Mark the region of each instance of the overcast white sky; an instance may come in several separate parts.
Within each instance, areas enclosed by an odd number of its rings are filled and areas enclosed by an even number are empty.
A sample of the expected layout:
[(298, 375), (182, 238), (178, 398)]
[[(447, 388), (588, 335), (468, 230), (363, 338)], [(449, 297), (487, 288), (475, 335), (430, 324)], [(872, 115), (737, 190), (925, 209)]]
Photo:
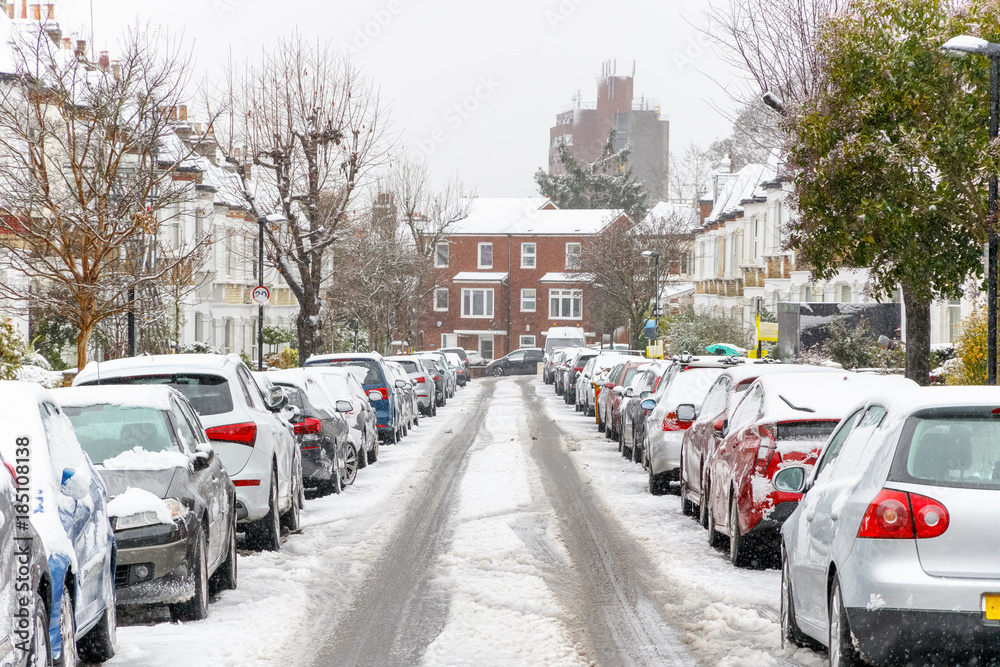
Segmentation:
[[(258, 57), (262, 49), (295, 31), (354, 50), (354, 57), (392, 105), (393, 125), (411, 150), (422, 147), (437, 180), (458, 177), (482, 196), (535, 196), (533, 173), (547, 163), (548, 130), (558, 112), (571, 104), (573, 95), (580, 89), (584, 101), (593, 101), (603, 60), (616, 60), (619, 75), (636, 68), (635, 91), (660, 101), (662, 115), (669, 118), (671, 150), (679, 153), (691, 140), (703, 144), (730, 132), (730, 124), (713, 106), (729, 104), (721, 86), (732, 77), (698, 31), (707, 25), (707, 0), (373, 0), (343, 2), (236, 0), (92, 0), (95, 45), (112, 51), (122, 28), (138, 19), (182, 31), (193, 49), (198, 75), (218, 76), (231, 51), (235, 60)], [(91, 0), (63, 0), (56, 11), (64, 29), (89, 31)], [(464, 104), (472, 112), (454, 113), (454, 106)]]

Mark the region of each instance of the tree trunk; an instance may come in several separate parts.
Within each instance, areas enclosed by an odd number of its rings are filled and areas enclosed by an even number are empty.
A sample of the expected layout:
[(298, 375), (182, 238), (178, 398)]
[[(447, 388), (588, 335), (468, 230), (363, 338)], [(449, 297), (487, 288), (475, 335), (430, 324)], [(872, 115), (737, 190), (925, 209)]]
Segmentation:
[(906, 377), (913, 380), (922, 386), (929, 385), (930, 361), (930, 302), (921, 300), (915, 296), (904, 286), (902, 290), (906, 319)]
[(82, 371), (87, 363), (87, 347), (95, 329), (95, 323), (88, 322), (80, 327), (77, 339), (77, 367), (78, 371)]
[(306, 360), (318, 351), (321, 344), (319, 333), (319, 305), (313, 295), (300, 301), (296, 323), (299, 346), (299, 360), (300, 366), (304, 366)]

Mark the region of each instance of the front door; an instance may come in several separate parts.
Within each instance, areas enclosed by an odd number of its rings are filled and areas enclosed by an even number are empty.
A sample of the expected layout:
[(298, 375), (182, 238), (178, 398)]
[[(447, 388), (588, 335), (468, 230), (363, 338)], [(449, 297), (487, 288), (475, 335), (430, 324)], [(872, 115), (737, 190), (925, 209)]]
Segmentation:
[(494, 359), (494, 339), (492, 335), (479, 335), (479, 351), (484, 360), (489, 361)]

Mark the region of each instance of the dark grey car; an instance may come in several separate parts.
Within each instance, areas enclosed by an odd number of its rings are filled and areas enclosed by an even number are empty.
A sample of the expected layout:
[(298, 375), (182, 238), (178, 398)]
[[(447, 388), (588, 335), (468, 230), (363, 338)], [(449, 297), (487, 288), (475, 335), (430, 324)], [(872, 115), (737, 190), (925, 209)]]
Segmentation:
[(55, 394), (74, 427), (81, 446), (94, 463), (112, 498), (108, 506), (117, 545), (115, 584), (118, 605), (167, 604), (174, 620), (195, 620), (207, 617), (210, 590), (236, 589), (237, 571), (235, 488), (218, 456), (214, 453), (196, 412), (181, 393), (167, 386), (101, 386), (55, 390)]

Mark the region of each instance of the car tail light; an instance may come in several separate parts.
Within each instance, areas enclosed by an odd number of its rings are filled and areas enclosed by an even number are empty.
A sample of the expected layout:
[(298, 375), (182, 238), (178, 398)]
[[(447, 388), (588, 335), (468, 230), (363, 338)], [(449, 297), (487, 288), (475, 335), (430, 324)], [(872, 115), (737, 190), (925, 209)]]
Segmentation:
[(233, 484), (237, 487), (254, 486), (260, 486), (261, 482), (261, 479), (245, 479), (241, 480), (233, 480)]
[(756, 455), (756, 464), (758, 472), (762, 473), (766, 471), (772, 456), (776, 450), (774, 434), (776, 430), (775, 425), (763, 425), (757, 427), (758, 435), (758, 445)]
[(4, 464), (11, 476), (14, 484), (14, 487), (19, 489), (20, 487), (17, 481), (17, 475), (15, 469), (11, 463), (4, 461)]
[(420, 384), (426, 383), (426, 377), (419, 377), (415, 378), (415, 381)]
[(583, 368), (584, 367), (574, 367), (574, 372), (582, 372)]
[(436, 382), (439, 381), (439, 377), (438, 375), (434, 375), (432, 380)]
[(683, 431), (688, 429), (693, 422), (689, 421), (682, 421), (678, 420), (675, 412), (668, 412), (664, 418), (662, 426), (662, 431)]
[(315, 434), (321, 432), (322, 428), (322, 424), (320, 420), (315, 418), (304, 418), (301, 422), (294, 425), (293, 431), (295, 435)]
[(372, 391), (378, 392), (381, 396), (381, 400), (388, 400), (389, 396), (387, 387), (377, 387), (368, 391), (369, 395), (370, 395)]
[(870, 504), (861, 523), (858, 534), (859, 538), (904, 539), (914, 538), (921, 539), (936, 537), (944, 533), (949, 526), (949, 516), (946, 508), (937, 501), (921, 495), (888, 489), (883, 489)]
[(251, 446), (255, 445), (257, 429), (256, 423), (251, 422), (228, 425), (209, 428), (205, 430), (207, 438), (211, 440), (235, 442)]

